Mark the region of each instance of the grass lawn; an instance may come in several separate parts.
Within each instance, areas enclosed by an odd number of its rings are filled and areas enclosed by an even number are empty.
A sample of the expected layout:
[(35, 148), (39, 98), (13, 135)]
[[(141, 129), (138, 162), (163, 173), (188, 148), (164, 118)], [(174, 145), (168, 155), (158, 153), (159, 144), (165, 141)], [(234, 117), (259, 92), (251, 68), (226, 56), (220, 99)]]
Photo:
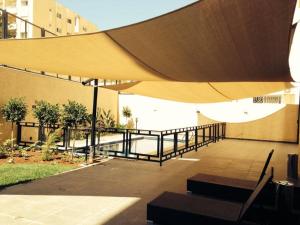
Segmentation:
[(2, 164), (4, 165), (0, 165), (0, 187), (12, 185), (26, 181), (29, 181), (38, 179), (53, 175), (76, 168), (76, 166), (65, 165), (59, 164), (51, 165), (53, 164)]

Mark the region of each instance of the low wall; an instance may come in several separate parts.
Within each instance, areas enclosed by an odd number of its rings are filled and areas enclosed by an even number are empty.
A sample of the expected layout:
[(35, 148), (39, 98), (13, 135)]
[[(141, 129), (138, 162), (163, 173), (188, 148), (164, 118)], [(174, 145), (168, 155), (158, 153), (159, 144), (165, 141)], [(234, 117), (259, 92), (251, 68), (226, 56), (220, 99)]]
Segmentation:
[[(226, 138), (250, 139), (255, 140), (279, 141), (282, 142), (297, 142), (297, 131), (298, 127), (297, 123), (298, 117), (298, 105), (288, 105), (280, 110), (264, 118), (248, 122), (238, 123), (226, 123)], [(224, 122), (222, 121), (216, 121), (209, 118), (200, 113), (198, 115), (198, 125), (200, 125), (218, 122)]]

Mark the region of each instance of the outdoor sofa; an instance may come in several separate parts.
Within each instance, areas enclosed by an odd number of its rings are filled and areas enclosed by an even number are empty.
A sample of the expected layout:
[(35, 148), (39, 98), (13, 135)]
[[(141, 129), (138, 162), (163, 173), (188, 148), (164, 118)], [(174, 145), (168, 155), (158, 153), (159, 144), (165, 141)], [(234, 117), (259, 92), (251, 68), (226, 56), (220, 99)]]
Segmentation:
[(237, 202), (196, 195), (188, 195), (169, 192), (165, 192), (147, 204), (147, 219), (150, 223), (165, 225), (221, 225), (242, 224), (251, 208), (254, 202), (262, 192), (266, 185), (272, 181), (273, 175), (273, 167), (271, 172), (265, 175), (245, 202)]
[[(196, 194), (203, 195), (225, 200), (238, 201), (236, 202), (246, 201), (264, 176), (268, 168), (271, 159), (274, 152), (274, 150), (271, 150), (264, 165), (263, 169), (258, 180), (258, 181), (247, 180), (234, 178), (224, 177), (199, 173), (192, 177), (187, 179), (187, 191)], [(273, 204), (273, 202), (270, 202), (273, 195), (275, 190), (275, 185), (271, 183), (266, 186), (264, 198), (269, 198), (269, 204)]]

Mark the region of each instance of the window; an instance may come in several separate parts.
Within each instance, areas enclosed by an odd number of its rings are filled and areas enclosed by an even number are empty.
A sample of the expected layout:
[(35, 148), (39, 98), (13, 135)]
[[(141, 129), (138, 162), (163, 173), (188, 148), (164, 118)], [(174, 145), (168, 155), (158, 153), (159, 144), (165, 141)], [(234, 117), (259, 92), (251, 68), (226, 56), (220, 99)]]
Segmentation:
[(264, 96), (254, 97), (253, 99), (253, 103), (266, 103), (281, 104), (282, 101), (281, 96), (282, 95), (274, 95), (270, 96)]
[(61, 13), (57, 13), (57, 18), (61, 19), (62, 18), (62, 14)]
[(62, 30), (61, 28), (57, 28), (56, 30), (59, 34), (60, 32), (61, 34)]
[(76, 17), (75, 18), (75, 32), (79, 32), (79, 28), (80, 20), (78, 16)]
[(67, 23), (72, 24), (72, 20), (71, 19), (67, 19)]

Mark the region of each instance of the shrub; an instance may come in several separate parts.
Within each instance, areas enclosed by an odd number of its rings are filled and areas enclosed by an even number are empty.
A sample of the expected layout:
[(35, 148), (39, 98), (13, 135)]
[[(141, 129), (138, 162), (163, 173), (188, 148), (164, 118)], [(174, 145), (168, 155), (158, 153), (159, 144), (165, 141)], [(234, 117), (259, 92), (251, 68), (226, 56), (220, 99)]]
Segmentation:
[(8, 152), (5, 146), (1, 144), (0, 145), (0, 159), (6, 158), (8, 156)]
[(127, 125), (126, 124), (127, 129), (135, 129), (135, 124), (133, 119), (132, 118), (128, 120)]

